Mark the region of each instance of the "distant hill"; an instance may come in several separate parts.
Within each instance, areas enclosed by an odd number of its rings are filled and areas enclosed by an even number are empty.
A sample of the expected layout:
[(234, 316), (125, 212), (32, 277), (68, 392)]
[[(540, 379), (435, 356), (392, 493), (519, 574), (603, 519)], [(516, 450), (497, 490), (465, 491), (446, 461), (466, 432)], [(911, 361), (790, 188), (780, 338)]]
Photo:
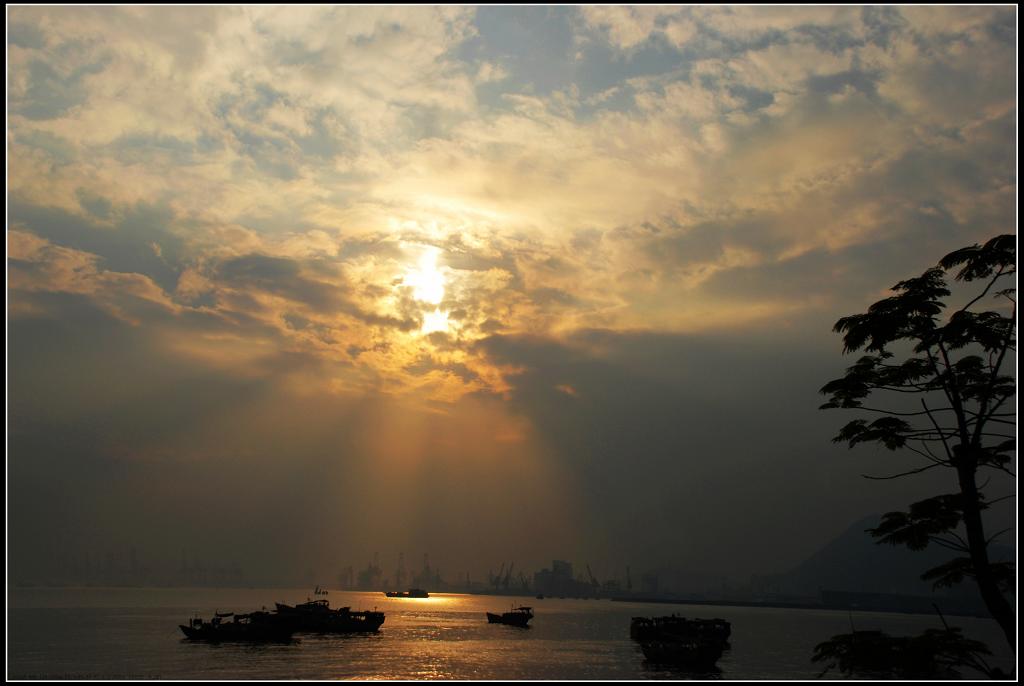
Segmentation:
[[(932, 590), (931, 583), (919, 579), (922, 573), (957, 556), (954, 552), (932, 544), (922, 551), (912, 551), (905, 547), (877, 543), (865, 530), (875, 527), (881, 519), (881, 515), (872, 515), (859, 520), (788, 573), (779, 576), (779, 584), (788, 592), (799, 595), (815, 596), (823, 589), (869, 593), (902, 594), (920, 596), (955, 597), (963, 601), (980, 600), (973, 584), (966, 582), (952, 589)], [(992, 550), (994, 559), (1013, 559), (1013, 549), (995, 545)]]

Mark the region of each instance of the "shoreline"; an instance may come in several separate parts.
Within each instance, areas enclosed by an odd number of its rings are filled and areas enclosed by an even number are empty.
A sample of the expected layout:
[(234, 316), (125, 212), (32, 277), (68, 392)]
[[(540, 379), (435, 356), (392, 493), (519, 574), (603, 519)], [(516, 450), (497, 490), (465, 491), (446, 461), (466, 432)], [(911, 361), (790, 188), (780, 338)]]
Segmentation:
[[(896, 608), (891, 606), (865, 607), (843, 604), (833, 604), (806, 602), (722, 600), (707, 600), (672, 598), (611, 597), (612, 602), (628, 602), (709, 606), (813, 610), (846, 611), (922, 615), (934, 614), (934, 609), (930, 612), (924, 608)], [(988, 615), (968, 610), (942, 609), (942, 615), (986, 619), (992, 618)]]

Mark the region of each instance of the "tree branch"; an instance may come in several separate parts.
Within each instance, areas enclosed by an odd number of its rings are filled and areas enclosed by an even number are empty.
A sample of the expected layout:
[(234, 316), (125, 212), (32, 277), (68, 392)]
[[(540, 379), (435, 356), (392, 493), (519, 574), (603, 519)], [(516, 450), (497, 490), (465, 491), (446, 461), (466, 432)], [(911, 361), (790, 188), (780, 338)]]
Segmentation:
[(969, 553), (971, 549), (960, 544), (935, 536), (936, 537), (930, 537), (930, 541), (944, 548), (958, 552)]
[(1001, 266), (997, 272), (981, 293), (961, 308), (958, 313), (966, 312), (971, 306), (983, 298), (997, 281), (1000, 278), (1006, 273)]
[(947, 462), (934, 456), (928, 448), (926, 443), (922, 442), (922, 447), (925, 450), (920, 450), (909, 445), (904, 445), (905, 448), (920, 455), (929, 461), (938, 465), (949, 466)]
[[(964, 404), (960, 395), (959, 384), (955, 370), (950, 364), (948, 351), (945, 348), (940, 339), (936, 345), (942, 356), (952, 383), (952, 389), (950, 392), (950, 403), (954, 408), (956, 415), (961, 444), (967, 445), (970, 439), (968, 430), (966, 424), (966, 418), (963, 412)], [(943, 386), (947, 386), (943, 378)]]
[(1010, 476), (1016, 478), (1015, 473), (1010, 469), (1002, 465), (987, 463), (980, 466), (983, 467), (991, 468), (1005, 473)]
[(942, 463), (948, 465), (951, 463), (947, 460), (943, 460), (934, 455), (926, 443), (922, 442), (921, 444), (923, 449), (926, 451), (933, 461)]
[[(920, 399), (921, 404), (936, 430), (941, 435), (943, 435), (939, 426), (928, 407), (924, 398)], [(942, 440), (943, 446), (946, 453), (948, 462), (952, 464), (953, 460), (953, 456), (948, 444), (945, 440)]]
[[(900, 412), (860, 406), (855, 409), (881, 413), (896, 416), (922, 416), (927, 414), (927, 411), (915, 412)], [(951, 411), (954, 409), (950, 407), (946, 407), (942, 408), (937, 408), (932, 410), (932, 412), (947, 411)]]
[(873, 476), (865, 474), (860, 475), (864, 478), (872, 480), (891, 480), (905, 476), (924, 472), (938, 466), (944, 466), (940, 463), (934, 463), (923, 467), (892, 475), (886, 476)]
[(986, 545), (988, 545), (997, 538), (1001, 535), (1010, 531), (1014, 530), (1014, 527), (1007, 527), (993, 534), (986, 541)]

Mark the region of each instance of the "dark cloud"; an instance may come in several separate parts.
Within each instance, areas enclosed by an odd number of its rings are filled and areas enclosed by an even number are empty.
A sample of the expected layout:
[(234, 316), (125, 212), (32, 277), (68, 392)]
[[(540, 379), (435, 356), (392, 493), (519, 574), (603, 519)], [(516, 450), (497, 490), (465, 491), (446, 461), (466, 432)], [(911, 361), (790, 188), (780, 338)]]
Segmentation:
[(185, 140), (174, 136), (133, 133), (118, 137), (108, 145), (97, 148), (99, 153), (112, 156), (127, 164), (167, 164), (179, 169), (199, 162), (201, 153), (207, 152), (216, 145), (212, 140), (201, 138), (197, 141)]
[(230, 287), (260, 291), (280, 296), (309, 306), (317, 310), (325, 311), (337, 308), (342, 300), (339, 285), (307, 278), (302, 273), (302, 265), (299, 261), (287, 258), (256, 254), (251, 254), (230, 259), (219, 264), (216, 269), (216, 277), (219, 282)]
[(807, 86), (809, 93), (817, 95), (829, 95), (842, 92), (845, 88), (850, 88), (869, 97), (873, 97), (877, 95), (878, 84), (882, 78), (882, 73), (878, 70), (851, 69), (851, 70), (836, 73), (810, 76), (807, 81)]
[[(418, 328), (421, 324), (417, 309), (410, 304), (399, 317), (379, 314), (365, 308), (357, 303), (351, 287), (341, 274), (336, 264), (322, 259), (298, 259), (261, 254), (250, 254), (224, 260), (213, 267), (212, 277), (216, 283), (233, 289), (233, 294), (221, 296), (219, 302), (229, 310), (241, 309), (260, 312), (263, 308), (253, 297), (260, 293), (271, 294), (305, 306), (315, 315), (328, 316), (334, 313), (343, 313), (370, 325), (408, 331)], [(309, 276), (319, 274), (323, 277), (333, 277), (330, 282)]]
[(775, 102), (775, 98), (774, 94), (768, 91), (741, 85), (729, 85), (728, 90), (730, 95), (743, 101), (742, 110), (746, 112), (752, 112), (770, 106)]
[(751, 251), (768, 259), (772, 259), (787, 249), (794, 240), (789, 217), (784, 214), (768, 210), (759, 212), (748, 212), (719, 220), (700, 222), (690, 226), (677, 225), (670, 229), (659, 231), (651, 237), (639, 239), (642, 248), (652, 261), (669, 274), (679, 273), (692, 276), (696, 275), (722, 258), (727, 247), (735, 247)]
[(543, 306), (554, 306), (570, 308), (575, 308), (583, 306), (584, 302), (576, 296), (564, 290), (555, 288), (538, 288), (529, 290), (525, 293), (531, 302)]
[(800, 40), (808, 42), (815, 46), (818, 50), (835, 55), (840, 55), (850, 50), (864, 45), (864, 40), (856, 36), (846, 27), (806, 24), (795, 28), (793, 32)]
[(861, 14), (861, 19), (865, 29), (866, 41), (884, 48), (889, 48), (895, 39), (905, 32), (909, 24), (902, 15), (898, 7), (863, 7)]
[(46, 44), (46, 40), (44, 32), (37, 26), (33, 24), (22, 22), (12, 22), (8, 25), (7, 36), (8, 42), (19, 47), (31, 49), (40, 49), (44, 48)]
[[(882, 464), (869, 454), (853, 459), (829, 442), (844, 418), (818, 411), (818, 388), (845, 365), (836, 345), (829, 346), (829, 323), (819, 321), (820, 331), (795, 335), (782, 330), (770, 337), (749, 332), (728, 337), (584, 331), (564, 342), (520, 336), (493, 336), (479, 345), (494, 361), (526, 370), (512, 378), (511, 406), (530, 417), (553, 450), (553, 458), (566, 465), (585, 499), (590, 533), (582, 543), (594, 557), (611, 550), (621, 559), (663, 564), (686, 562), (694, 568), (751, 571), (797, 559), (807, 540), (823, 540), (830, 530), (859, 515), (869, 503), (897, 505), (906, 493), (881, 492), (858, 481), (858, 474)], [(812, 520), (797, 515), (789, 505), (796, 502), (816, 515)], [(755, 527), (737, 512), (758, 512)]]
[(110, 218), (113, 204), (107, 199), (89, 192), (84, 189), (79, 189), (76, 194), (81, 205), (87, 212), (98, 219), (103, 220)]
[(185, 242), (173, 227), (175, 215), (168, 207), (158, 204), (139, 204), (128, 207), (118, 207), (113, 227), (99, 224), (100, 213), (110, 215), (113, 207), (109, 200), (87, 192), (80, 192), (79, 198), (85, 198), (85, 204), (95, 219), (72, 214), (63, 209), (33, 205), (12, 197), (8, 208), (9, 220), (22, 225), (31, 232), (58, 245), (97, 255), (101, 258), (99, 266), (110, 271), (141, 274), (147, 276), (168, 292), (173, 292), (182, 271), (187, 265)]
[(423, 376), (433, 371), (441, 371), (452, 374), (466, 383), (470, 383), (479, 380), (479, 375), (464, 364), (440, 361), (429, 355), (423, 355), (411, 364), (404, 367), (404, 370), (416, 376)]
[(373, 236), (362, 238), (344, 238), (339, 249), (338, 257), (343, 260), (356, 260), (365, 256), (374, 256), (398, 260), (404, 256), (401, 247), (396, 241), (389, 240), (384, 236)]
[(28, 86), (24, 96), (13, 98), (10, 104), (10, 111), (32, 120), (47, 120), (56, 118), (64, 114), (71, 108), (85, 101), (89, 95), (82, 81), (88, 76), (102, 72), (109, 60), (105, 59), (73, 69), (67, 73), (62, 73), (58, 68), (43, 60), (36, 59), (29, 62), (27, 70)]
[(45, 131), (33, 130), (18, 132), (15, 136), (15, 142), (46, 152), (57, 164), (67, 164), (75, 160), (77, 156), (76, 146), (70, 140)]
[(994, 8), (994, 13), (991, 21), (986, 27), (987, 32), (993, 39), (1009, 46), (1015, 44), (1017, 33), (1016, 29), (1017, 21), (1017, 17), (1016, 10), (1008, 8)]

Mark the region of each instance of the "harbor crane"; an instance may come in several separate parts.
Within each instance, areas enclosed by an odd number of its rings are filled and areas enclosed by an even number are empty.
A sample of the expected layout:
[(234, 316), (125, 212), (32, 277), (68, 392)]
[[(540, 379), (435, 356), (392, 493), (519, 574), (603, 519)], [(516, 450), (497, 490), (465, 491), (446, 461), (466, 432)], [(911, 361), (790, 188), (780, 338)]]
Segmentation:
[(587, 563), (586, 568), (590, 579), (590, 583), (595, 590), (597, 590), (601, 587), (597, 579), (593, 574), (590, 567), (589, 563)]
[(492, 585), (496, 590), (499, 588), (504, 575), (505, 567), (505, 563), (503, 563), (497, 575), (493, 575), (489, 578)]

